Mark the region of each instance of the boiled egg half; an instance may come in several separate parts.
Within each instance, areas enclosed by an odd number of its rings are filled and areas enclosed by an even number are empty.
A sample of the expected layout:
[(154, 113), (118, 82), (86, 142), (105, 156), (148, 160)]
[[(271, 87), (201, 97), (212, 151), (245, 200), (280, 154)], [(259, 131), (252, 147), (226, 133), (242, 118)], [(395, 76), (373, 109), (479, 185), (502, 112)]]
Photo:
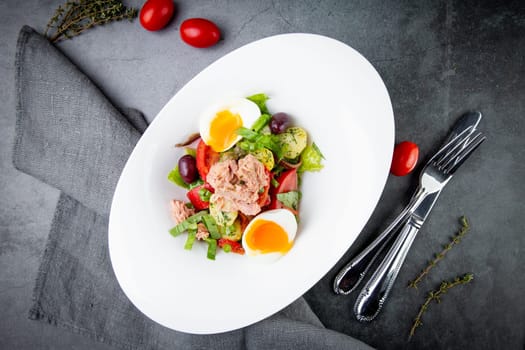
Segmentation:
[(252, 219), (245, 229), (242, 240), (242, 244), (245, 251), (248, 256), (266, 257), (272, 260), (276, 259), (287, 253), (292, 248), (297, 229), (297, 222), (295, 216), (288, 209), (276, 209), (263, 212)]
[(227, 150), (234, 146), (241, 138), (235, 131), (241, 127), (251, 128), (254, 123), (261, 115), (259, 107), (253, 102), (245, 98), (235, 98), (229, 100), (214, 104), (207, 109), (201, 114), (199, 122), (199, 130), (202, 140), (216, 152), (222, 152)]

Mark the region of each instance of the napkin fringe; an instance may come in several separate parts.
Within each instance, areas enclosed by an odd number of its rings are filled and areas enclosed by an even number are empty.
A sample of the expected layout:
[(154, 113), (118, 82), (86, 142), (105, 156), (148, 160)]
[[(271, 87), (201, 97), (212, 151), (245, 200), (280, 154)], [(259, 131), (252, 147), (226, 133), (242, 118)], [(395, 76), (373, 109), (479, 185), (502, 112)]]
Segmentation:
[[(16, 116), (15, 121), (15, 136), (13, 150), (14, 148), (13, 154), (17, 154), (17, 150), (21, 149), (22, 135), (22, 127), (21, 123), (22, 117), (22, 100), (20, 97), (22, 93), (22, 71), (23, 67), (22, 60), (24, 56), (27, 42), (30, 34), (35, 31), (31, 27), (24, 25), (20, 31), (17, 42), (15, 58), (15, 91), (16, 101), (15, 112)], [(22, 170), (22, 165), (18, 161), (19, 157), (14, 156), (12, 159), (13, 164), (15, 168), (21, 171), (25, 172), (27, 171)]]
[(36, 320), (45, 320), (49, 323), (55, 325), (58, 323), (57, 319), (43, 310), (40, 300), (42, 296), (44, 285), (46, 281), (48, 272), (50, 268), (51, 259), (55, 253), (57, 244), (57, 240), (54, 233), (57, 231), (57, 224), (59, 221), (59, 216), (62, 215), (62, 209), (66, 203), (66, 195), (62, 193), (61, 194), (57, 202), (51, 227), (46, 244), (37, 273), (37, 276), (33, 290), (33, 305), (29, 311), (29, 319)]

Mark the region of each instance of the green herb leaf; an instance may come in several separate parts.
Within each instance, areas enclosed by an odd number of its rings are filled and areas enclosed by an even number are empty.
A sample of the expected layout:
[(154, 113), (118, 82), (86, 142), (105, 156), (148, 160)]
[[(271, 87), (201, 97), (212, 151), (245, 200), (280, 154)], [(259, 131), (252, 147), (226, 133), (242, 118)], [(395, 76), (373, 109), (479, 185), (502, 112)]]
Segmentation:
[(301, 173), (305, 171), (320, 171), (324, 167), (322, 163), (324, 157), (323, 155), (315, 143), (311, 143), (313, 144), (307, 146), (301, 154), (300, 158), (302, 163), (298, 170)]
[(423, 323), (421, 320), (424, 313), (427, 311), (428, 307), (433, 300), (438, 303), (442, 300), (440, 298), (445, 294), (451, 289), (457, 286), (462, 284), (466, 284), (470, 282), (474, 279), (474, 275), (471, 273), (464, 274), (466, 275), (456, 277), (453, 281), (443, 281), (440, 285), (439, 289), (429, 292), (427, 298), (421, 307), (415, 319), (409, 334), (409, 340), (415, 333), (416, 328), (422, 325)]
[(106, 24), (115, 21), (119, 21), (125, 19), (132, 20), (137, 16), (138, 10), (133, 8), (126, 8), (120, 0), (107, 0), (103, 1), (85, 0), (69, 0), (63, 5), (58, 7), (53, 16), (48, 23), (45, 32), (51, 42), (56, 42), (76, 36), (93, 27)]
[(467, 232), (469, 231), (470, 227), (467, 217), (463, 216), (459, 219), (462, 226), (458, 232), (452, 237), (450, 242), (444, 246), (441, 252), (435, 254), (435, 258), (431, 261), (430, 261), (425, 269), (423, 269), (417, 277), (409, 283), (409, 287), (417, 288), (418, 283), (423, 279), (438, 262), (442, 260), (445, 256), (455, 245), (459, 244)]

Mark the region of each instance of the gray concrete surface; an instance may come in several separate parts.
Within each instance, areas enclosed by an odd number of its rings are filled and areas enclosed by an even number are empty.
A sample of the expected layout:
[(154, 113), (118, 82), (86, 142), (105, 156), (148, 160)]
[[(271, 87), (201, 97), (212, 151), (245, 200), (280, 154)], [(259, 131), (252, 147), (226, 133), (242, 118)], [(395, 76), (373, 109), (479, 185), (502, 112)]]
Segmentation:
[[(331, 282), (338, 268), (371, 240), (406, 203), (416, 183), (417, 175), (389, 178), (378, 207), (360, 236), (341, 261), (305, 296), (326, 326), (353, 336), (381, 349), (523, 349), (525, 342), (525, 310), (522, 295), (525, 288), (523, 219), (525, 212), (525, 166), (525, 6), (523, 1), (237, 1), (197, 1), (177, 1), (176, 19), (164, 30), (156, 33), (145, 32), (138, 22), (124, 22), (95, 29), (58, 45), (116, 104), (140, 109), (150, 121), (174, 93), (198, 72), (222, 55), (255, 39), (286, 32), (309, 32), (327, 35), (347, 43), (367, 57), (380, 73), (389, 91), (394, 109), (397, 141), (412, 140), (420, 145), (423, 159), (437, 146), (455, 119), (465, 110), (478, 109), (485, 115), (480, 127), (489, 138), (446, 188), (429, 219), (416, 239), (390, 298), (379, 318), (370, 324), (360, 324), (352, 318), (351, 310), (355, 296), (336, 296), (331, 291)], [(14, 55), (18, 31), (25, 23), (42, 32), (60, 0), (2, 1), (0, 5), (0, 87), (0, 309), (0, 349), (110, 349), (107, 345), (44, 323), (27, 320), (34, 281), (58, 195), (57, 191), (14, 169), (11, 160), (15, 118)], [(224, 39), (214, 48), (200, 50), (184, 45), (179, 38), (178, 28), (182, 20), (191, 17), (204, 17), (214, 20), (222, 30)], [(475, 273), (474, 283), (450, 291), (439, 305), (433, 305), (425, 315), (422, 326), (411, 340), (407, 340), (412, 321), (428, 290), (435, 288), (444, 280), (466, 272)], [(457, 218), (464, 214), (471, 220), (472, 228), (461, 244), (453, 249), (416, 291), (407, 289), (406, 284), (449, 239), (457, 227)], [(141, 1), (127, 1), (129, 5), (141, 6)]]

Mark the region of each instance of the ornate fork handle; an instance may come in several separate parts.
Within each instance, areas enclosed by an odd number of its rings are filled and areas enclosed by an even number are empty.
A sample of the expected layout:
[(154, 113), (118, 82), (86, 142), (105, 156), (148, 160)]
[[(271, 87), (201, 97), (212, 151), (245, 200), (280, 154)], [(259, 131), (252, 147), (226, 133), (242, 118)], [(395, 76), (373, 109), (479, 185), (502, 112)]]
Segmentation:
[(335, 293), (345, 295), (350, 294), (361, 282), (372, 265), (375, 260), (385, 248), (393, 235), (397, 230), (401, 224), (405, 223), (414, 210), (421, 202), (425, 198), (424, 190), (419, 188), (414, 195), (409, 203), (404, 209), (392, 222), (387, 228), (378, 235), (376, 239), (369, 244), (365, 249), (345, 265), (338, 273), (334, 280), (333, 288)]
[[(358, 321), (370, 321), (374, 319), (380, 311), (393, 286), (399, 272), (403, 264), (412, 243), (416, 235), (424, 221), (415, 215), (411, 215), (392, 245), (387, 254), (361, 291), (357, 298), (354, 308), (354, 312)], [(439, 192), (424, 197), (431, 201), (435, 200), (434, 196), (438, 196)]]
[(372, 321), (380, 311), (396, 279), (400, 269), (403, 264), (414, 238), (426, 219), (443, 188), (461, 165), (485, 139), (480, 132), (470, 137), (460, 140), (449, 150), (433, 160), (425, 169), (420, 178), (420, 187), (424, 189), (423, 199), (411, 215), (382, 262), (359, 294), (353, 311), (359, 321)]
[[(382, 233), (359, 254), (346, 264), (335, 277), (333, 287), (335, 293), (346, 295), (350, 293), (360, 284), (370, 267), (387, 245), (399, 226), (405, 222), (425, 197), (424, 191), (420, 186), (412, 198), (408, 205)], [(453, 140), (458, 139), (460, 135), (469, 134), (474, 132), (482, 117), (480, 112), (474, 111), (469, 111), (462, 115), (456, 122), (448, 136), (443, 147), (432, 157), (434, 158), (440, 154), (447, 145), (451, 145)], [(464, 138), (465, 141), (460, 142), (458, 146), (465, 148), (468, 140)]]

